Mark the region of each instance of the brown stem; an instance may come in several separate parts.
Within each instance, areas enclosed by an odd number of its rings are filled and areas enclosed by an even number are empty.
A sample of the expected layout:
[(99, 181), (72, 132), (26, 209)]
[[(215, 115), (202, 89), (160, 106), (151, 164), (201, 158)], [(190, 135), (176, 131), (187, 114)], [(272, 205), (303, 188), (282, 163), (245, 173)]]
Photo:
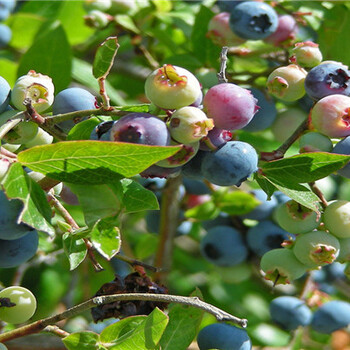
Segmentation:
[(168, 179), (162, 194), (160, 217), (160, 230), (159, 235), (160, 237), (154, 265), (162, 270), (156, 274), (155, 279), (160, 281), (164, 281), (166, 273), (170, 270), (172, 263), (172, 255), (174, 240), (176, 233), (180, 203), (179, 189), (182, 181), (180, 176)]
[(56, 335), (60, 337), (60, 338), (64, 338), (70, 335), (71, 334), (63, 330), (57, 326), (53, 325), (48, 325), (50, 326), (46, 326), (43, 330), (44, 332), (48, 332)]
[(102, 99), (103, 108), (106, 110), (110, 110), (111, 108), (110, 103), (110, 99), (107, 93), (105, 84), (106, 80), (105, 76), (98, 78), (98, 83), (100, 88), (99, 92)]
[(309, 185), (311, 189), (319, 198), (321, 202), (322, 207), (325, 209), (328, 205), (328, 203), (324, 196), (322, 192), (318, 187), (315, 182), (310, 182)]
[(215, 316), (218, 321), (228, 321), (239, 325), (245, 328), (248, 322), (246, 319), (241, 319), (199, 299), (198, 297), (188, 297), (163, 294), (137, 293), (128, 293), (126, 294), (118, 294), (101, 296), (95, 297), (73, 307), (61, 313), (32, 323), (8, 332), (0, 334), (0, 342), (5, 342), (17, 338), (42, 331), (48, 326), (53, 325), (64, 319), (70, 318), (94, 307), (118, 301), (126, 301), (139, 300), (182, 304), (198, 308), (207, 312)]
[(295, 141), (301, 136), (303, 132), (309, 128), (309, 118), (306, 118), (293, 133), (278, 149), (272, 152), (261, 152), (260, 157), (261, 160), (268, 161), (274, 160), (278, 159), (283, 158), (286, 152)]

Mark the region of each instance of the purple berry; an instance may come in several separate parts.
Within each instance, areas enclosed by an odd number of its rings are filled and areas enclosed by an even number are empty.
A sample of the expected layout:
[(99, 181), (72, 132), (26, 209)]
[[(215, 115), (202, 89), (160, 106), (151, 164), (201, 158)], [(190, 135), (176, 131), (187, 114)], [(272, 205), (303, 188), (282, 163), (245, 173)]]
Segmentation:
[(227, 142), (231, 140), (232, 140), (232, 132), (228, 130), (219, 129), (215, 127), (213, 129), (209, 131), (207, 137), (202, 138), (200, 142), (200, 150), (209, 151), (212, 149), (208, 146), (207, 142), (213, 146), (215, 147), (219, 147), (223, 145)]
[(214, 86), (208, 90), (203, 100), (203, 105), (208, 117), (213, 119), (215, 127), (222, 129), (230, 130), (241, 129), (249, 123), (258, 109), (256, 103), (257, 101), (249, 90), (240, 87), (231, 83), (223, 83)]
[(278, 26), (278, 16), (275, 10), (269, 5), (262, 2), (250, 1), (246, 1), (239, 4), (232, 9), (230, 19), (230, 26), (234, 33), (241, 38), (251, 40), (258, 40), (263, 39), (275, 32)]
[(305, 80), (305, 91), (311, 98), (315, 100), (319, 100), (326, 96), (337, 94), (346, 95), (350, 95), (350, 72), (348, 67), (339, 62), (324, 62), (311, 69), (308, 73)]
[(203, 176), (212, 183), (221, 186), (230, 186), (234, 185), (238, 186), (257, 170), (258, 158), (257, 152), (255, 150), (250, 144), (239, 141), (229, 141), (214, 152), (206, 152), (203, 157), (201, 169)]
[(163, 146), (169, 145), (170, 141), (170, 136), (166, 124), (160, 119), (148, 113), (130, 113), (120, 118), (117, 122), (115, 122), (110, 130), (111, 134), (110, 136), (112, 141), (126, 142), (140, 144)]
[(280, 15), (282, 16), (278, 16), (278, 26), (275, 32), (271, 34), (271, 35), (264, 39), (266, 43), (270, 43), (276, 46), (283, 44), (286, 42), (294, 39), (297, 29), (298, 29), (297, 24), (293, 16), (289, 15)]

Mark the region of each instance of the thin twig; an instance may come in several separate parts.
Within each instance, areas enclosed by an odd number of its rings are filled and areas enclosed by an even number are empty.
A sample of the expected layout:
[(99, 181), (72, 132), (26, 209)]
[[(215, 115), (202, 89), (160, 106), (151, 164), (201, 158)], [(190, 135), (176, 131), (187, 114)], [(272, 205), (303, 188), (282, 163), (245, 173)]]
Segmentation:
[[(50, 193), (47, 194), (49, 202), (58, 210), (63, 217), (66, 222), (75, 230), (79, 229), (80, 227), (79, 226), (70, 214), (59, 201), (55, 196)], [(104, 269), (97, 261), (94, 255), (92, 243), (86, 238), (83, 238), (85, 244), (87, 249), (88, 256), (92, 263), (95, 271), (98, 272), (103, 271)]]
[(265, 161), (269, 161), (278, 159), (283, 158), (285, 154), (292, 144), (301, 136), (303, 132), (309, 128), (309, 118), (307, 117), (298, 127), (288, 139), (276, 150), (272, 152), (261, 152), (260, 158)]
[(188, 297), (163, 294), (137, 293), (128, 293), (126, 294), (118, 294), (95, 297), (73, 307), (61, 313), (32, 323), (8, 332), (0, 334), (0, 342), (4, 342), (27, 335), (40, 332), (48, 326), (53, 325), (62, 320), (73, 317), (91, 308), (118, 301), (128, 301), (139, 300), (181, 304), (191, 306), (205, 311), (215, 316), (218, 321), (232, 322), (246, 328), (248, 321), (245, 319), (241, 319), (199, 299), (198, 297)]
[(63, 330), (57, 326), (53, 325), (48, 325), (50, 326), (46, 326), (43, 330), (44, 332), (48, 332), (56, 335), (60, 337), (60, 338), (64, 338), (70, 335), (71, 334)]
[(223, 46), (221, 51), (220, 58), (220, 63), (221, 61), (220, 67), (220, 71), (217, 75), (219, 84), (222, 83), (227, 83), (228, 80), (227, 80), (225, 72), (226, 72), (226, 68), (228, 57), (227, 59), (228, 48), (227, 46)]
[(328, 203), (322, 192), (318, 187), (315, 182), (310, 182), (309, 185), (312, 191), (317, 195), (321, 202), (321, 204), (324, 210), (328, 205)]

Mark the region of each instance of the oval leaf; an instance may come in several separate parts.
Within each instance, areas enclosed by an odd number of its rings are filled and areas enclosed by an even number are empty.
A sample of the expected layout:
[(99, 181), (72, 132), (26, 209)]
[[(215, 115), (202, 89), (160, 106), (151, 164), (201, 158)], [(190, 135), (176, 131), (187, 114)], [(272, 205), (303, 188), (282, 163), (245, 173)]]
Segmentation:
[(181, 148), (177, 146), (162, 147), (164, 146), (153, 146), (116, 142), (86, 141), (66, 141), (53, 144), (35, 147), (18, 153), (18, 160), (22, 165), (26, 166), (35, 171), (39, 171), (51, 178), (66, 182), (81, 184), (101, 184), (115, 181), (118, 176), (128, 177), (135, 176), (153, 164), (172, 155)]
[(106, 78), (110, 71), (113, 65), (115, 57), (117, 53), (119, 46), (120, 46), (118, 42), (117, 37), (109, 37), (101, 44), (97, 50), (93, 64), (93, 74), (96, 79), (102, 78), (102, 77)]

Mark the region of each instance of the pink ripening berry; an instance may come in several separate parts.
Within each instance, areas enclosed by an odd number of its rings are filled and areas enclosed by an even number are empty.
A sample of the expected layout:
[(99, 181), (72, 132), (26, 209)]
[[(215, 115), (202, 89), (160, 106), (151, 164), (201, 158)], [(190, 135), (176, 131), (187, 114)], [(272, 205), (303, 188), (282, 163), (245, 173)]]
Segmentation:
[(203, 105), (208, 117), (213, 119), (216, 128), (231, 130), (241, 129), (249, 123), (258, 109), (257, 101), (249, 90), (240, 87), (231, 83), (221, 83), (210, 88), (204, 97), (203, 101)]

